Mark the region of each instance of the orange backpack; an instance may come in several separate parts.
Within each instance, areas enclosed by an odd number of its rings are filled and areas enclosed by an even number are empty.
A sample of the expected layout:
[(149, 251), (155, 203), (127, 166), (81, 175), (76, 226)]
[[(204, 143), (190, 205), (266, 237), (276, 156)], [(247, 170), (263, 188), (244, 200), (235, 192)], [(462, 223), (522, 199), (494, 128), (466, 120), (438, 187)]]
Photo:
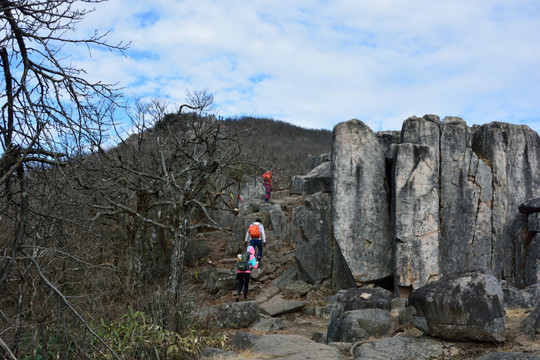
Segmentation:
[(266, 172), (262, 175), (263, 179), (263, 182), (267, 182), (271, 184), (272, 171), (268, 171)]
[(260, 230), (258, 225), (257, 224), (253, 224), (249, 226), (249, 233), (251, 238), (254, 239), (259, 239), (260, 237)]

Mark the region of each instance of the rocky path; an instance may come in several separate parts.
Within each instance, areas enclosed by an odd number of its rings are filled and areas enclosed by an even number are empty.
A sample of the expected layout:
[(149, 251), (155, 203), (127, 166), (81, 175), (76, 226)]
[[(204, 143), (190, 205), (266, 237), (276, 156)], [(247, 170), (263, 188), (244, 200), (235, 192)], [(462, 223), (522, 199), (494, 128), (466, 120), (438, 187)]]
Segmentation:
[[(286, 270), (287, 264), (294, 260), (294, 246), (288, 244), (278, 247), (274, 246), (278, 241), (275, 231), (268, 226), (267, 235), (269, 247), (265, 249), (264, 262), (261, 270), (253, 272), (250, 290), (249, 299), (262, 309), (261, 321), (249, 327), (230, 331), (231, 338), (240, 332), (259, 337), (257, 345), (248, 349), (231, 351), (219, 354), (213, 353), (203, 359), (299, 359), (354, 359), (350, 352), (353, 343), (335, 343), (330, 346), (313, 341), (321, 338), (327, 332), (330, 314), (327, 306), (330, 302), (328, 293), (314, 289), (304, 293), (300, 290), (285, 288), (277, 283)], [(208, 282), (196, 282), (194, 292), (198, 293), (196, 297), (199, 306), (234, 304), (235, 282), (232, 275), (236, 259), (234, 254), (227, 254), (234, 236), (232, 228), (229, 232), (208, 234), (204, 239), (213, 251), (191, 271), (199, 273), (202, 279), (204, 271), (212, 271), (218, 274), (226, 274), (234, 280), (228, 285), (215, 286), (219, 289), (209, 291)], [(453, 359), (457, 360), (476, 359), (483, 354), (501, 351), (536, 353), (540, 354), (540, 343), (525, 337), (519, 333), (519, 325), (527, 314), (526, 310), (507, 311), (507, 331), (509, 340), (501, 344), (471, 343), (456, 343), (444, 342), (441, 346), (445, 349), (441, 357), (428, 353), (426, 359)], [(390, 335), (400, 334), (398, 337), (387, 337), (388, 344), (380, 343), (381, 349), (372, 350), (381, 352), (380, 359), (406, 359), (402, 355), (410, 344), (397, 341), (423, 339), (423, 333), (411, 326), (404, 326)], [(279, 205), (286, 218), (286, 223), (290, 224), (294, 207), (302, 205), (304, 199), (300, 196), (290, 196), (287, 191), (275, 193), (270, 205)], [(245, 219), (257, 218), (269, 215), (255, 212), (247, 215)], [(387, 355), (382, 354), (387, 350)]]

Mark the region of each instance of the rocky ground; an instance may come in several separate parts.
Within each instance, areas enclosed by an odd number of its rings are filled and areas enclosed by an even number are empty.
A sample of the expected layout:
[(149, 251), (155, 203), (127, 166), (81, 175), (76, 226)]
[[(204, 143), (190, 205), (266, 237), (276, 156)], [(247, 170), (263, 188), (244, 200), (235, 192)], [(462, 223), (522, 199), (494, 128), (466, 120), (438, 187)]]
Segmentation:
[[(279, 315), (284, 325), (282, 329), (265, 332), (261, 332), (252, 327), (241, 330), (256, 335), (280, 334), (299, 335), (311, 340), (315, 334), (326, 333), (330, 315), (327, 306), (331, 301), (331, 292), (313, 289), (303, 296), (294, 299), (306, 301), (307, 305), (295, 312)], [(475, 359), (484, 354), (496, 352), (523, 352), (537, 354), (540, 360), (540, 341), (521, 334), (519, 330), (522, 321), (532, 309), (507, 309), (506, 316), (506, 341), (498, 344), (465, 342), (459, 343), (448, 343), (452, 350), (452, 355), (443, 359)], [(219, 268), (224, 270), (234, 272), (234, 259), (227, 252), (227, 246), (231, 238), (230, 233), (211, 236), (212, 250), (207, 256), (188, 268), (186, 272), (186, 278), (190, 280), (190, 291), (198, 307), (229, 303), (234, 302), (234, 290), (220, 291), (215, 294), (211, 294), (201, 281), (196, 281), (196, 274), (201, 273), (207, 270)], [(249, 299), (260, 304), (269, 299), (276, 290), (273, 282), (282, 269), (276, 268), (276, 264), (269, 259), (265, 259), (266, 265), (259, 271), (254, 271)], [(250, 350), (231, 352), (226, 359), (275, 359), (276, 357), (256, 353)], [(418, 337), (424, 336), (421, 332), (408, 324), (403, 324), (395, 327), (389, 337), (397, 334)], [(283, 196), (273, 202), (280, 203), (288, 218), (293, 205), (301, 203), (301, 198), (294, 196)], [(294, 249), (290, 246), (279, 249), (266, 249), (268, 253), (283, 259), (292, 257)], [(354, 359), (350, 348), (357, 345), (348, 344), (333, 344), (338, 348), (344, 359)], [(231, 339), (238, 330), (229, 330)], [(269, 230), (269, 244), (272, 234)], [(222, 358), (218, 356), (214, 359)]]

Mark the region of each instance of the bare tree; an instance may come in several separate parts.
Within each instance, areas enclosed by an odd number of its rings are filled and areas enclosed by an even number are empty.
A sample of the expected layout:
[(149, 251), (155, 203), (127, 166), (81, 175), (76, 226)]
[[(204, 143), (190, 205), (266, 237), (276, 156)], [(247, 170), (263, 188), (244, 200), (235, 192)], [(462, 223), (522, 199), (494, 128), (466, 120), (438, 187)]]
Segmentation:
[[(69, 53), (69, 46), (83, 46), (89, 50), (95, 46), (121, 52), (127, 48), (125, 44), (109, 44), (106, 39), (107, 33), (94, 32), (90, 37), (76, 38), (76, 26), (91, 10), (81, 9), (103, 0), (82, 0), (16, 1), (0, 0), (0, 58), (1, 62), (0, 99), (1, 114), (0, 133), (0, 144), (2, 151), (0, 158), (0, 210), (3, 222), (2, 243), (6, 251), (0, 259), (0, 291), (5, 296), (8, 286), (18, 282), (16, 321), (12, 322), (7, 313), (3, 314), (9, 325), (16, 328), (14, 340), (10, 342), (15, 357), (21, 336), (22, 314), (37, 316), (36, 297), (42, 295), (48, 300), (53, 293), (38, 289), (40, 279), (45, 289), (61, 290), (63, 286), (53, 284), (47, 276), (52, 257), (63, 259), (64, 267), (68, 258), (77, 258), (72, 254), (44, 247), (52, 242), (65, 243), (65, 229), (59, 215), (52, 215), (50, 206), (41, 209), (40, 204), (57, 202), (55, 186), (44, 186), (37, 181), (37, 174), (47, 172), (63, 176), (61, 171), (53, 172), (55, 166), (66, 165), (70, 157), (79, 155), (92, 146), (99, 146), (108, 123), (101, 113), (113, 106), (119, 95), (119, 90), (115, 85), (85, 80), (84, 69), (73, 66)], [(67, 271), (62, 271), (63, 276), (55, 279), (62, 285)], [(6, 344), (4, 353), (10, 353)]]
[(215, 110), (214, 94), (206, 88), (201, 90), (189, 91), (188, 89), (186, 92), (186, 103), (181, 105), (177, 114), (181, 114), (184, 107), (193, 110), (197, 115), (201, 116), (206, 113), (206, 114), (210, 113)]
[[(156, 320), (173, 329), (181, 294), (181, 283), (184, 265), (185, 249), (189, 235), (202, 229), (221, 229), (211, 214), (217, 209), (234, 212), (222, 198), (231, 196), (225, 190), (237, 182), (236, 175), (241, 142), (212, 116), (201, 116), (196, 112), (187, 114), (169, 114), (164, 117), (168, 121), (153, 129), (147, 129), (144, 125), (145, 114), (138, 114), (133, 119), (138, 131), (113, 149), (85, 159), (78, 165), (86, 175), (78, 180), (81, 187), (94, 189), (99, 198), (95, 205), (96, 213), (94, 221), (119, 230), (118, 234), (125, 237), (119, 246), (126, 274), (124, 286), (131, 295), (146, 282), (156, 282), (160, 275), (163, 279), (162, 288), (166, 289), (166, 300), (163, 304), (163, 318)], [(158, 102), (154, 99), (148, 106), (139, 106), (137, 109), (152, 112)], [(168, 269), (160, 274), (151, 271), (158, 263)]]

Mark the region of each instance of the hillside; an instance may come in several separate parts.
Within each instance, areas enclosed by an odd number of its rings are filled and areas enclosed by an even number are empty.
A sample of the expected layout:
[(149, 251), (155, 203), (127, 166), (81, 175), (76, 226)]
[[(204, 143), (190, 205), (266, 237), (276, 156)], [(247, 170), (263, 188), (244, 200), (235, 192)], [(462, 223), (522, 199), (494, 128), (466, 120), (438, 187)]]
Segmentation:
[(332, 146), (332, 132), (327, 130), (306, 129), (280, 121), (262, 118), (245, 117), (241, 118), (224, 120), (224, 126), (241, 135), (244, 148), (243, 155), (246, 159), (258, 164), (265, 170), (274, 169), (281, 180), (280, 186), (288, 186), (288, 180), (292, 176), (309, 172), (314, 167), (310, 157), (316, 157), (322, 154), (329, 154)]
[[(1, 277), (0, 326), (3, 330), (0, 345), (0, 358), (14, 349), (18, 358), (49, 352), (51, 357), (65, 358), (66, 351), (72, 353), (71, 358), (93, 358), (96, 353), (111, 352), (106, 339), (114, 343), (114, 351), (128, 358), (143, 354), (144, 350), (118, 337), (114, 327), (130, 320), (137, 331), (148, 331), (145, 341), (154, 333), (162, 337), (166, 329), (179, 335), (169, 337), (173, 342), (197, 332), (197, 328), (185, 327), (178, 308), (178, 300), (186, 295), (181, 281), (189, 278), (189, 270), (184, 265), (184, 253), (188, 241), (222, 228), (226, 237), (234, 226), (233, 210), (244, 178), (258, 177), (266, 169), (275, 169), (277, 188), (289, 186), (290, 176), (304, 173), (311, 167), (309, 158), (331, 151), (331, 131), (304, 129), (274, 120), (247, 118), (218, 121), (215, 117), (200, 117), (195, 114), (164, 115), (154, 128), (133, 125), (141, 130), (125, 139), (113, 148), (94, 147), (88, 153), (78, 152), (58, 164), (27, 163), (23, 179), (16, 172), (1, 185), (0, 212), (2, 223), (0, 242), (5, 254), (0, 259)], [(213, 337), (199, 336), (192, 347), (200, 347), (203, 340), (214, 341)], [(164, 360), (168, 347), (160, 343), (158, 350), (152, 347), (149, 351), (160, 351)], [(104, 341), (95, 342), (96, 335)]]

